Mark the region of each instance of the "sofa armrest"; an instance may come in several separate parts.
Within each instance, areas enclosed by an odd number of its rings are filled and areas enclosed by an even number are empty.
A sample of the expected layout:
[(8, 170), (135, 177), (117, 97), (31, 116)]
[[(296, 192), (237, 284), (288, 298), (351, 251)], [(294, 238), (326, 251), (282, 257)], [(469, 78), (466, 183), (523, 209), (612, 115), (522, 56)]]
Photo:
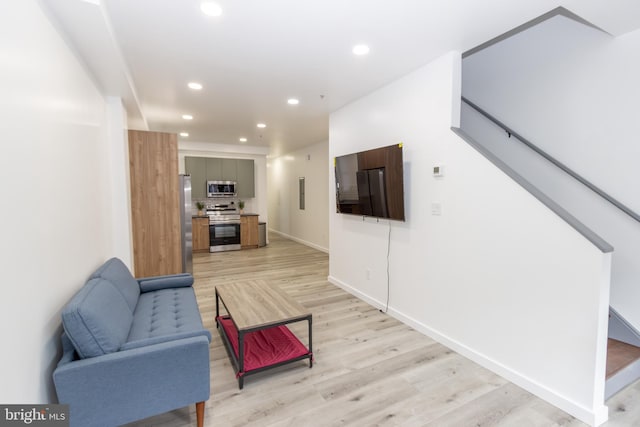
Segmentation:
[(136, 279), (140, 286), (141, 293), (145, 293), (162, 289), (185, 287), (189, 287), (193, 285), (194, 280), (192, 275), (187, 273), (183, 273), (181, 274), (149, 277)]
[(86, 359), (72, 360), (64, 355), (53, 375), (59, 402), (70, 404), (71, 427), (78, 426), (119, 425), (186, 406), (194, 403), (208, 400), (210, 392), (210, 374), (209, 341), (206, 336), (197, 336), (108, 354)]

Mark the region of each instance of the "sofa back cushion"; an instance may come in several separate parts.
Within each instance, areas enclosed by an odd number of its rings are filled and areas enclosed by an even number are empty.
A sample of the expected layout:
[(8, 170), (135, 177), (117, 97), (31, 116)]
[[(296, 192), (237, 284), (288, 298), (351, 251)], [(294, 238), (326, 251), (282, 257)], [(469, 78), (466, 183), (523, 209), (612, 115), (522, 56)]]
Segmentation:
[(116, 289), (120, 292), (130, 308), (131, 313), (134, 312), (140, 293), (140, 287), (138, 282), (132, 275), (124, 263), (119, 258), (112, 258), (107, 261), (97, 270), (90, 276), (90, 279), (101, 278), (111, 282)]
[(81, 358), (94, 357), (118, 351), (127, 339), (133, 319), (133, 315), (128, 303), (119, 289), (113, 282), (100, 278), (92, 278), (85, 284), (65, 307), (62, 312), (62, 319), (65, 332)]

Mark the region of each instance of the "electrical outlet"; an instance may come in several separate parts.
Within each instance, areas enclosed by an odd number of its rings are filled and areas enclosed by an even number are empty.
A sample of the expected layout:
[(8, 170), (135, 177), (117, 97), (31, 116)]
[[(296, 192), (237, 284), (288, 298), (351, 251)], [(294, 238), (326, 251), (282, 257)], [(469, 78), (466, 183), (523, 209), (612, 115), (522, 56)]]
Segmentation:
[(366, 280), (370, 280), (370, 271), (371, 270), (367, 269), (366, 268), (365, 273)]

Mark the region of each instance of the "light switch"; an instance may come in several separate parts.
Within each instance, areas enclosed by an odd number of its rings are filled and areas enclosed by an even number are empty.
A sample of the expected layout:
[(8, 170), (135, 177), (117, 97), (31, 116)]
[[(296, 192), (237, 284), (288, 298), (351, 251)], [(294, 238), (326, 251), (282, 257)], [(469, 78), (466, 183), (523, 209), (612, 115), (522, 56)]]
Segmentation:
[(444, 174), (443, 166), (441, 165), (437, 165), (433, 167), (433, 176), (436, 177), (442, 177)]

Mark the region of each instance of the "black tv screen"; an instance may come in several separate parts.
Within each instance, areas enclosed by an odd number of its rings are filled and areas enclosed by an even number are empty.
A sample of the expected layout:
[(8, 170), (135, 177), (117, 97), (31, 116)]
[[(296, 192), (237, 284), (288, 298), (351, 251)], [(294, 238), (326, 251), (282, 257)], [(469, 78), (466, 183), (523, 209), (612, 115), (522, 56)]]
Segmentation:
[(403, 154), (402, 144), (388, 146), (341, 156), (335, 157), (336, 198), (337, 212), (341, 213), (404, 221)]

